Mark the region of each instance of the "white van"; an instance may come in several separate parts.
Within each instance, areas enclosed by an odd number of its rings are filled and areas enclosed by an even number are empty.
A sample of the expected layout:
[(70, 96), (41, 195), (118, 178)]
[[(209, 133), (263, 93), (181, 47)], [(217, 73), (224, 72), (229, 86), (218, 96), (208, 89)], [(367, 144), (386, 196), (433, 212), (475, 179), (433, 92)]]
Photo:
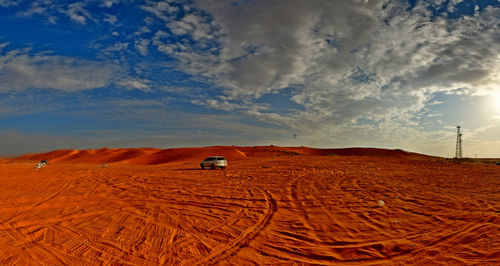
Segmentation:
[(224, 169), (226, 168), (228, 164), (226, 158), (222, 156), (210, 156), (205, 159), (200, 163), (201, 169), (205, 169), (205, 167), (207, 167), (213, 169), (219, 168)]

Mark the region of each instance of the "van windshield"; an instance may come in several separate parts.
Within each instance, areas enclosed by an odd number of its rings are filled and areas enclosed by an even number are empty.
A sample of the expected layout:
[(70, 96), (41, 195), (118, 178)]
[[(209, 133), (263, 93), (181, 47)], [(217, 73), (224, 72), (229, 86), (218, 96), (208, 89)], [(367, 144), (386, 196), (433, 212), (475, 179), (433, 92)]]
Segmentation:
[(208, 157), (204, 160), (207, 161), (211, 161), (222, 160), (226, 160), (225, 157)]

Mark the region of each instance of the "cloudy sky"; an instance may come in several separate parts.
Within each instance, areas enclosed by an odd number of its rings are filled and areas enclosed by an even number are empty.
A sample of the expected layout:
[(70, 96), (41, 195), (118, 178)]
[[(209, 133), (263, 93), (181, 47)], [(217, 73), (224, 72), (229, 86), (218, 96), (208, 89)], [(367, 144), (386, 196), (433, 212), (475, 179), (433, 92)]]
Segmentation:
[(67, 148), (134, 147), (174, 147), (224, 145), (270, 145), (326, 147), (371, 147), (394, 148), (442, 156), (454, 156), (457, 124), (463, 126), (464, 156), (500, 157), (500, 0), (419, 0), (415, 1), (373, 0), (202, 0), (198, 1), (104, 0), (65, 1), (49, 0), (0, 0), (0, 156)]

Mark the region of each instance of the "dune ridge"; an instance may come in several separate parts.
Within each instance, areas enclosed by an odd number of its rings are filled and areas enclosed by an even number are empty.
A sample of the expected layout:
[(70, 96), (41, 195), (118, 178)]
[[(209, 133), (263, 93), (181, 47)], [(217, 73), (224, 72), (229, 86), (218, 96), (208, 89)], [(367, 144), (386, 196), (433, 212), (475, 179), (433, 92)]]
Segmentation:
[(29, 154), (18, 157), (15, 159), (24, 160), (48, 160), (54, 163), (119, 163), (137, 165), (156, 165), (177, 162), (183, 162), (203, 159), (204, 157), (216, 155), (225, 156), (228, 160), (235, 161), (251, 158), (267, 158), (281, 156), (301, 155), (346, 156), (378, 156), (422, 160), (439, 158), (432, 156), (404, 151), (399, 149), (394, 150), (377, 148), (349, 148), (327, 149), (304, 147), (257, 146), (242, 147), (236, 146), (212, 146), (208, 147), (184, 148), (156, 149), (158, 148), (118, 148), (112, 149), (106, 148), (82, 150), (57, 150), (45, 153)]

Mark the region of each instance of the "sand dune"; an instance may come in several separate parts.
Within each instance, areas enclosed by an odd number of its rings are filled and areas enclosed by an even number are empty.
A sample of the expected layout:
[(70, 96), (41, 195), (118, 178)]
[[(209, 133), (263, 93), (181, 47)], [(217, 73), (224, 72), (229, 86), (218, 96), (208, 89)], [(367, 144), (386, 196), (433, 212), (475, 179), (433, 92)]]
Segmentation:
[[(322, 149), (268, 146), (250, 147), (219, 146), (215, 147), (171, 149), (130, 149), (68, 150), (22, 156), (14, 160), (0, 160), (0, 265), (78, 265), (101, 264), (158, 265), (192, 265), (221, 264), (241, 265), (264, 264), (375, 265), (500, 265), (500, 167), (495, 165), (437, 162), (436, 158), (397, 150), (356, 148), (348, 149)], [(230, 160), (227, 170), (199, 170), (199, 161), (208, 155), (224, 155)], [(42, 169), (33, 169), (33, 160), (49, 159), (49, 165)], [(100, 163), (110, 163), (106, 169)]]
[(232, 161), (250, 158), (269, 158), (281, 156), (296, 155), (327, 155), (331, 156), (335, 155), (348, 156), (381, 156), (414, 159), (428, 159), (437, 158), (430, 156), (398, 150), (367, 148), (324, 149), (301, 147), (258, 146), (250, 147), (221, 146), (212, 146), (214, 147), (192, 148), (178, 148), (166, 149), (140, 148), (118, 149), (109, 149), (105, 148), (97, 150), (93, 149), (89, 150), (61, 150), (38, 154), (31, 154), (19, 157), (18, 160), (41, 160), (46, 159), (52, 162), (67, 163), (115, 163), (119, 162), (128, 164), (145, 165), (152, 165), (183, 161), (187, 162), (194, 159), (201, 160), (206, 157), (220, 154)]

